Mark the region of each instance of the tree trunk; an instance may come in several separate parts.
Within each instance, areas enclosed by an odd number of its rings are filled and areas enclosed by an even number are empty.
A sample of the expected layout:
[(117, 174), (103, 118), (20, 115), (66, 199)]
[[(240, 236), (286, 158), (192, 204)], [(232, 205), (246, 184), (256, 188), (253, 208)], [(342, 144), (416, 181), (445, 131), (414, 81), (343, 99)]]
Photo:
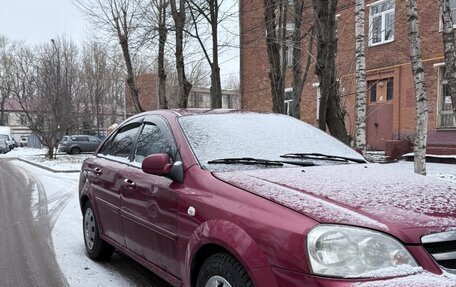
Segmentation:
[[(139, 101), (138, 86), (137, 88), (136, 78), (134, 72), (129, 49), (128, 27), (128, 23), (121, 23), (120, 21), (126, 17), (119, 19), (121, 15), (118, 15), (116, 18), (114, 15), (115, 24), (119, 41), (122, 51), (124, 59), (126, 65), (127, 75), (127, 79), (126, 81), (129, 88), (130, 94), (135, 112), (139, 113), (144, 111)], [(127, 13), (124, 10), (123, 13)]]
[(179, 89), (178, 92), (178, 104), (180, 108), (187, 108), (188, 104), (188, 96), (193, 85), (187, 80), (185, 73), (185, 69), (183, 49), (184, 38), (183, 35), (184, 28), (186, 15), (185, 10), (185, 5), (184, 0), (179, 0), (179, 10), (175, 0), (171, 0), (170, 3), (171, 4), (172, 16), (175, 24), (176, 48), (175, 56), (176, 58), (176, 68), (177, 72)]
[(222, 108), (222, 94), (220, 74), (219, 60), (218, 47), (218, 19), (219, 5), (218, 0), (209, 0), (209, 5), (210, 21), (212, 37), (212, 54), (211, 77), (211, 108)]
[(158, 63), (158, 67), (159, 85), (158, 89), (159, 99), (159, 109), (168, 109), (168, 105), (166, 95), (166, 79), (167, 77), (165, 69), (165, 47), (167, 36), (168, 31), (166, 27), (166, 12), (168, 1), (160, 0), (159, 13), (159, 29), (158, 27), (159, 35), (159, 40)]
[(317, 62), (315, 66), (315, 72), (319, 79), (320, 94), (319, 117), (319, 128), (325, 132), (328, 126), (330, 134), (337, 138), (348, 145), (350, 142), (350, 138), (347, 133), (344, 120), (345, 112), (341, 109), (338, 88), (338, 84), (336, 78), (336, 54), (337, 48), (336, 25), (336, 16), (337, 0), (313, 0), (314, 14), (314, 19), (316, 28), (317, 50)]
[(269, 74), (273, 107), (272, 108), (273, 112), (278, 113), (284, 113), (284, 101), (285, 79), (287, 63), (286, 54), (286, 36), (287, 10), (288, 1), (264, 0), (264, 20), (266, 31), (266, 42), (269, 67)]
[(408, 30), (408, 35), (410, 47), (410, 52), (416, 97), (416, 130), (414, 152), (415, 152), (414, 165), (415, 173), (426, 175), (426, 155), (427, 133), (428, 116), (427, 93), (425, 82), (424, 70), (422, 60), (419, 30), (417, 5), (416, 0), (407, 0), (406, 4), (407, 8)]
[(364, 32), (365, 20), (365, 0), (356, 0), (355, 11), (356, 22), (355, 25), (356, 51), (355, 49), (356, 57), (356, 96), (355, 103), (356, 119), (355, 146), (365, 152), (366, 148), (366, 126), (365, 122), (366, 114), (366, 75), (365, 52), (365, 36)]
[(447, 86), (448, 92), (451, 97), (452, 104), (453, 108), (453, 114), (456, 118), (456, 59), (455, 38), (452, 18), (449, 0), (439, 0), (442, 13), (442, 19), (443, 23), (442, 34), (444, 47), (445, 63), (445, 79), (447, 82)]
[(313, 26), (308, 33), (309, 36), (307, 54), (307, 61), (304, 70), (302, 68), (302, 41), (303, 37), (301, 32), (303, 21), (304, 1), (297, 0), (293, 0), (293, 14), (294, 30), (291, 39), (293, 50), (293, 55), (292, 70), (293, 74), (292, 85), (293, 90), (292, 95), (291, 115), (299, 120), (301, 116), (301, 97), (303, 88), (307, 78), (308, 72), (310, 68), (313, 44)]

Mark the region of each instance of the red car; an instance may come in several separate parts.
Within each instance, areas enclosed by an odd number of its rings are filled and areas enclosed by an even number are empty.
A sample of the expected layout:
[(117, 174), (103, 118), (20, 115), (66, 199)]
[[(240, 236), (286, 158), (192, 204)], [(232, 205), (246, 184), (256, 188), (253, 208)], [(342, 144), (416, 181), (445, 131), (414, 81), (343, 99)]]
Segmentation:
[(386, 165), (368, 163), (362, 156), (322, 131), (289, 116), (222, 110), (169, 110), (143, 113), (126, 120), (103, 143), (93, 157), (83, 163), (79, 187), (85, 245), (88, 256), (96, 260), (109, 258), (115, 248), (128, 255), (175, 286), (201, 287), (218, 286), (296, 287), (325, 286), (386, 286), (403, 287), (456, 286), (456, 244), (456, 187), (443, 181), (398, 170)]

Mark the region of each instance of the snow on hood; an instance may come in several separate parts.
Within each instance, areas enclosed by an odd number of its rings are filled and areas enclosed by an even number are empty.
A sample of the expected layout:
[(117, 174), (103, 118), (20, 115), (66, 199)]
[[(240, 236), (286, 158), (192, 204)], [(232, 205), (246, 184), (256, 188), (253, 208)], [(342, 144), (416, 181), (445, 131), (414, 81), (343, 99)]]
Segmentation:
[(348, 165), (325, 166), (304, 168), (289, 168), (226, 172), (214, 173), (217, 178), (290, 208), (306, 215), (320, 222), (348, 224), (368, 227), (388, 232), (400, 229), (439, 229), (450, 226), (456, 226), (456, 186), (449, 182), (416, 174), (408, 171), (395, 169), (388, 165), (372, 164), (352, 164)]

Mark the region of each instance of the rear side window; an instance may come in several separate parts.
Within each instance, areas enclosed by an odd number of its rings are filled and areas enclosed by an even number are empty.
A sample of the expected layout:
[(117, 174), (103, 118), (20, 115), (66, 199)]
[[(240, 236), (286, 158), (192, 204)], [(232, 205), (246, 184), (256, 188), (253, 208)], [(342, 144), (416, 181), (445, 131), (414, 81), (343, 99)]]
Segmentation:
[(141, 163), (146, 156), (157, 153), (168, 153), (170, 150), (170, 144), (169, 142), (162, 132), (159, 127), (153, 124), (145, 124), (138, 138), (134, 160)]
[(140, 123), (133, 123), (126, 126), (119, 130), (113, 139), (107, 153), (109, 155), (124, 158), (128, 158), (134, 146), (134, 142), (140, 126)]

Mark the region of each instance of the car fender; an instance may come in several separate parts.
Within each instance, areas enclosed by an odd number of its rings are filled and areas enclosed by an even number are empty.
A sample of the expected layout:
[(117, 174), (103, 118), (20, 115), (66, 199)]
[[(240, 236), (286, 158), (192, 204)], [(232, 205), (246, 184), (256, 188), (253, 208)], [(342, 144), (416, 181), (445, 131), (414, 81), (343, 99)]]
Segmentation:
[[(190, 280), (192, 267), (195, 256), (200, 249), (208, 244), (214, 244), (219, 246), (231, 253), (244, 267), (250, 275), (252, 280), (257, 281), (252, 271), (256, 269), (270, 267), (268, 260), (255, 241), (247, 232), (238, 225), (232, 222), (224, 220), (218, 220), (216, 219), (207, 221), (200, 225), (193, 233), (189, 239), (185, 254), (185, 273), (184, 286), (191, 286)], [(268, 277), (273, 278), (272, 272)]]

